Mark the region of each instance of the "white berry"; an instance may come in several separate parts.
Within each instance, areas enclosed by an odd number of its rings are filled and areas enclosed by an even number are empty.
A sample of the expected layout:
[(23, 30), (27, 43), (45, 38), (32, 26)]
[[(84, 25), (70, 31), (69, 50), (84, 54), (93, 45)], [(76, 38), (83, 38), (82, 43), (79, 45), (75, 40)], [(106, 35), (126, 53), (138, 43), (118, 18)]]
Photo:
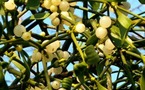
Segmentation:
[(22, 25), (19, 25), (15, 26), (13, 31), (14, 33), (17, 37), (21, 37), (24, 32), (26, 32), (26, 28)]
[(67, 90), (63, 88), (59, 88), (61, 89), (57, 89), (60, 90)]
[(60, 82), (58, 81), (53, 81), (52, 84), (51, 84), (53, 89), (59, 89), (60, 87)]
[(4, 5), (7, 10), (14, 10), (16, 7), (16, 3), (15, 5), (14, 0), (10, 0), (6, 2), (5, 1)]
[(23, 48), (22, 45), (17, 45), (16, 48), (17, 51), (22, 51)]
[(54, 18), (51, 23), (53, 24), (51, 25), (58, 26), (60, 23), (60, 19), (58, 18)]
[(110, 27), (112, 22), (110, 17), (108, 16), (104, 16), (100, 18), (99, 22), (100, 26), (106, 28)]
[(33, 54), (32, 55), (32, 61), (37, 62), (40, 60), (41, 60), (42, 56), (43, 55), (39, 52), (35, 50)]
[(45, 50), (49, 55), (49, 53), (53, 53), (58, 49), (56, 47), (51, 44), (49, 44), (50, 45), (47, 45)]
[(131, 7), (130, 3), (128, 2), (122, 2), (123, 8), (128, 9), (132, 8)]
[(52, 73), (59, 74), (61, 74), (63, 70), (63, 68), (62, 67), (58, 67), (56, 68), (52, 68)]
[(51, 3), (56, 6), (58, 6), (61, 2), (61, 0), (51, 0)]
[(50, 9), (51, 4), (51, 0), (44, 0), (43, 5), (46, 9)]
[(82, 23), (78, 23), (75, 27), (75, 32), (82, 33), (85, 31), (85, 25)]
[(111, 50), (115, 48), (115, 46), (114, 45), (110, 39), (107, 39), (105, 42), (105, 48), (109, 50)]
[(57, 6), (53, 5), (50, 6), (50, 11), (53, 12), (57, 12), (58, 9)]
[(46, 34), (43, 30), (40, 34), (40, 35), (44, 37)]
[(57, 57), (58, 55), (59, 59), (62, 59), (63, 58), (63, 54), (64, 54), (62, 50), (57, 50)]
[(59, 4), (59, 9), (62, 11), (68, 11), (70, 7), (68, 2), (66, 1), (61, 1), (60, 6)]
[(70, 55), (67, 51), (63, 51), (63, 58), (67, 60), (68, 59)]
[(107, 29), (102, 27), (98, 27), (95, 32), (97, 38), (98, 37), (100, 39), (102, 39), (106, 37), (107, 33)]
[(29, 32), (25, 32), (23, 33), (21, 38), (26, 41), (30, 40), (31, 38), (31, 33)]

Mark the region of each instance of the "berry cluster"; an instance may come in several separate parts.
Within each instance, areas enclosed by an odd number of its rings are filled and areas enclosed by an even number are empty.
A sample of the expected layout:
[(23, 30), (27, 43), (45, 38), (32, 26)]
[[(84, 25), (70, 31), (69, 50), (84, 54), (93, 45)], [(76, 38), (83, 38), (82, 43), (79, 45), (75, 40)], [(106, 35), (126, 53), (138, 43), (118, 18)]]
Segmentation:
[(52, 25), (57, 26), (59, 25), (61, 20), (59, 19), (61, 18), (58, 18), (59, 13), (58, 15), (59, 11), (60, 13), (61, 14), (69, 18), (70, 18), (68, 12), (66, 12), (70, 9), (70, 5), (66, 0), (60, 1), (62, 0), (44, 0), (43, 5), (42, 6), (47, 9), (51, 11), (52, 13), (49, 17), (52, 21), (51, 20)]
[[(107, 28), (109, 28), (111, 26), (112, 22), (111, 18), (108, 16), (104, 16), (100, 18), (99, 23), (100, 27), (97, 28), (95, 33), (97, 38), (101, 39), (99, 40), (105, 39), (105, 37), (106, 37), (108, 33)], [(100, 44), (98, 47), (103, 51), (103, 53), (107, 54), (111, 54), (113, 49), (115, 48), (115, 47), (111, 40), (108, 38), (105, 42), (105, 46), (104, 44)]]

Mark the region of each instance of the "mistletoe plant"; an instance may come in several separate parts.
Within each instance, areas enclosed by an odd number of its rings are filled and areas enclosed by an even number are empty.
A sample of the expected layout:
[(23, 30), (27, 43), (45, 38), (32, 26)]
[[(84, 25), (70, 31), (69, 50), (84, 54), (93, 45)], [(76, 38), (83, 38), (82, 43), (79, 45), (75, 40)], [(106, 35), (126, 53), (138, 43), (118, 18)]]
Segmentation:
[[(129, 10), (132, 5), (126, 0), (0, 0), (0, 69), (0, 90), (123, 90), (121, 89), (130, 90), (145, 90), (145, 57), (142, 51), (139, 50), (145, 50), (145, 37), (141, 35), (138, 31), (144, 32), (145, 20), (144, 11), (137, 14)], [(15, 78), (11, 80), (10, 79), (11, 83), (7, 82), (8, 79), (7, 74), (11, 75)], [(139, 0), (140, 4), (145, 4), (145, 0)], [(82, 16), (80, 16), (79, 12), (82, 12)], [(115, 71), (113, 67), (117, 68)]]

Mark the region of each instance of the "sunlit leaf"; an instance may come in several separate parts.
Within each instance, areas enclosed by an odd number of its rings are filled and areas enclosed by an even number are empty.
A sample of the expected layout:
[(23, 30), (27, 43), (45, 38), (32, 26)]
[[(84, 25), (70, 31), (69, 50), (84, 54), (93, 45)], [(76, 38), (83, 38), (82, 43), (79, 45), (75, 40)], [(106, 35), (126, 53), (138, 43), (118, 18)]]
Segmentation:
[(98, 90), (108, 90), (98, 82), (97, 81)]
[(128, 29), (130, 26), (132, 21), (125, 15), (119, 11), (117, 11), (118, 17), (118, 19), (117, 19), (120, 24), (126, 29)]
[(19, 60), (15, 59), (16, 60), (12, 60), (12, 63), (19, 69), (21, 70), (19, 71), (25, 71), (26, 70), (23, 63)]
[(117, 24), (120, 30), (121, 37), (122, 41), (122, 45), (123, 44), (126, 37), (128, 33), (129, 29), (129, 28), (131, 25), (131, 20), (129, 18), (119, 11), (117, 12), (118, 14), (118, 23)]
[(28, 0), (27, 5), (26, 3), (26, 8), (31, 10), (35, 10), (39, 7), (40, 3), (40, 0)]
[(39, 13), (32, 15), (30, 18), (30, 20), (42, 20), (48, 18), (48, 16), (51, 14), (49, 13)]
[(119, 36), (113, 33), (109, 34), (111, 35), (110, 39), (111, 39), (114, 45), (119, 48), (122, 46), (121, 39)]
[(116, 26), (113, 26), (110, 28), (111, 32), (111, 37), (116, 47), (120, 47), (123, 46), (124, 42), (125, 42), (125, 38), (126, 38), (129, 31), (129, 29), (131, 25), (131, 20), (129, 18), (119, 11), (117, 11), (118, 17), (117, 21), (118, 20), (116, 23)]

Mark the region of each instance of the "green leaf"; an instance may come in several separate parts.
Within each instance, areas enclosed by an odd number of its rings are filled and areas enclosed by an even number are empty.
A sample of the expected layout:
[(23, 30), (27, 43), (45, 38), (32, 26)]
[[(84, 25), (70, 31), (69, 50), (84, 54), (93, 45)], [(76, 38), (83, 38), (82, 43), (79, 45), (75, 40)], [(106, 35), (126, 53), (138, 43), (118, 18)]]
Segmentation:
[(105, 60), (101, 60), (96, 67), (97, 75), (99, 76), (102, 72), (104, 68), (105, 64)]
[(145, 0), (140, 0), (138, 1), (142, 4), (145, 4)]
[(114, 45), (119, 48), (122, 46), (121, 36), (120, 29), (117, 27), (113, 25), (110, 29), (111, 33), (110, 36), (111, 34), (111, 39)]
[(30, 10), (35, 10), (39, 7), (40, 3), (40, 0), (28, 0), (27, 5), (26, 3), (26, 8)]
[(98, 41), (98, 39), (94, 33), (91, 37), (90, 36), (86, 42), (86, 45), (96, 45), (96, 44)]
[(23, 49), (22, 51), (24, 55), (27, 59), (27, 62), (29, 66), (31, 65), (31, 61), (29, 56), (28, 53), (26, 53)]
[(122, 47), (121, 38), (115, 34), (113, 33), (111, 33), (111, 37), (110, 38), (115, 46), (115, 47), (120, 48)]
[(98, 89), (96, 90), (108, 90), (97, 81), (97, 82)]
[(30, 18), (30, 20), (42, 20), (48, 18), (48, 16), (51, 14), (49, 13), (39, 13), (32, 15)]
[(90, 2), (92, 1), (89, 2), (92, 7), (92, 11), (93, 10), (97, 11), (99, 9), (100, 5), (100, 3), (96, 2)]
[(132, 22), (127, 16), (120, 12), (118, 12), (118, 21), (121, 25), (122, 26), (126, 29), (127, 29), (131, 26), (131, 22)]
[(25, 70), (23, 81), (27, 81), (30, 77), (30, 67), (26, 59), (27, 55), (25, 58), (25, 54), (24, 51), (21, 51), (20, 53), (24, 63), (24, 67), (26, 68), (26, 72)]
[(86, 59), (86, 63), (90, 65), (95, 64), (97, 65), (100, 60), (98, 53), (96, 52), (94, 46), (92, 45), (88, 45), (90, 46), (87, 46), (85, 50), (86, 57), (85, 61)]
[(71, 78), (64, 78), (62, 81), (62, 88), (66, 89), (67, 90), (71, 90), (72, 80)]
[(122, 46), (121, 41), (121, 36), (120, 29), (116, 26), (113, 25), (110, 29), (111, 33), (110, 36), (111, 34), (111, 39), (114, 45), (119, 48)]
[(117, 11), (118, 17), (117, 21), (118, 20), (116, 23), (116, 26), (112, 26), (110, 29), (111, 31), (111, 35), (110, 33), (111, 37), (111, 38), (113, 42), (116, 47), (122, 47), (124, 45), (126, 37), (127, 37), (129, 30), (129, 29), (131, 25), (131, 20), (126, 16), (119, 11)]
[(131, 22), (132, 22), (128, 17), (119, 11), (117, 11), (118, 17), (118, 23), (117, 24), (120, 30), (121, 38), (122, 39), (124, 40), (126, 37), (128, 33), (129, 29), (130, 25), (131, 27)]
[(84, 83), (84, 73), (85, 73), (87, 69), (87, 65), (86, 64), (82, 62), (83, 63), (79, 63), (74, 65), (74, 70), (75, 74), (78, 78), (81, 83)]
[(113, 33), (119, 37), (121, 37), (120, 29), (118, 27), (114, 25), (112, 25), (111, 29), (110, 27), (111, 33)]

